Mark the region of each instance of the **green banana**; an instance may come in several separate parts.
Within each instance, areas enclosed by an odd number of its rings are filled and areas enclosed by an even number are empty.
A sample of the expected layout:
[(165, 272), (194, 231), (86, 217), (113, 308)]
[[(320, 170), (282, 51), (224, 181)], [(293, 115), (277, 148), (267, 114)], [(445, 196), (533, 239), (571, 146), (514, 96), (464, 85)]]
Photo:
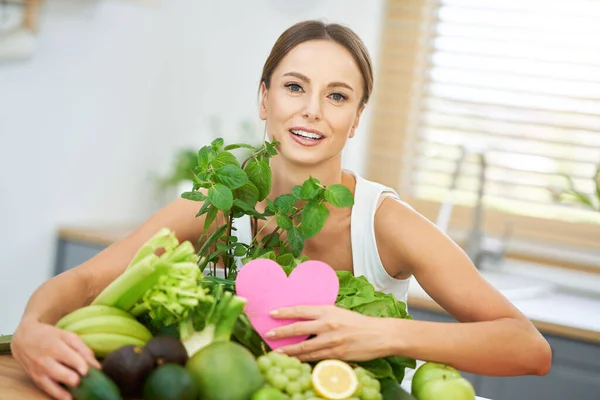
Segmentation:
[(84, 320), (90, 318), (104, 316), (120, 316), (124, 318), (135, 319), (130, 313), (116, 307), (101, 305), (90, 305), (78, 309), (62, 317), (55, 325), (57, 328), (64, 329), (66, 326), (78, 321)]
[(82, 340), (94, 353), (96, 357), (103, 358), (112, 352), (122, 347), (129, 345), (135, 345), (141, 347), (145, 346), (145, 342), (132, 336), (110, 333), (93, 333), (87, 334), (79, 335)]
[(132, 337), (140, 340), (145, 343), (152, 338), (152, 334), (143, 324), (132, 318), (128, 318), (116, 315), (106, 316), (93, 317), (76, 321), (67, 325), (62, 329), (81, 335), (88, 334), (105, 333), (118, 334)]

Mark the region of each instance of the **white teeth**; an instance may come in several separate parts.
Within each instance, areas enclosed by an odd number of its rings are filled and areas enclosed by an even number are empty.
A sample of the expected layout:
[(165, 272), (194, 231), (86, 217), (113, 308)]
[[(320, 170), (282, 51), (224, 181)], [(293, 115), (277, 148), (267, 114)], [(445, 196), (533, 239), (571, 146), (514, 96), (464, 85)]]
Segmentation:
[(322, 136), (314, 133), (302, 131), (303, 130), (291, 130), (292, 133), (299, 136), (311, 139), (313, 139), (317, 140), (322, 138)]

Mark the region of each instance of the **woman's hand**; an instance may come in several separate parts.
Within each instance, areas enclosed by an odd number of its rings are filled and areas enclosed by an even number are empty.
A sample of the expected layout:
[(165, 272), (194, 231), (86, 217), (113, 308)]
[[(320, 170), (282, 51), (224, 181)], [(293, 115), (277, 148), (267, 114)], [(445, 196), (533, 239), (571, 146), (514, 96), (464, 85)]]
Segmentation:
[(62, 330), (48, 324), (34, 321), (30, 322), (22, 322), (15, 332), (11, 345), (11, 350), (14, 357), (20, 364), (38, 387), (54, 398), (60, 400), (70, 400), (72, 397), (68, 391), (61, 387), (61, 383), (73, 387), (78, 386), (80, 377), (87, 374), (89, 364), (100, 369), (100, 365), (93, 353), (76, 334)]
[(317, 335), (299, 343), (282, 347), (276, 350), (291, 356), (297, 357), (302, 361), (314, 361), (331, 358), (349, 361), (363, 361), (391, 355), (390, 351), (392, 344), (390, 340), (392, 331), (388, 319), (364, 316), (358, 313), (334, 306), (299, 306), (275, 310), (270, 316), (279, 319), (306, 319), (306, 321), (301, 321), (277, 328), (267, 333), (267, 337), (274, 339), (303, 335)]

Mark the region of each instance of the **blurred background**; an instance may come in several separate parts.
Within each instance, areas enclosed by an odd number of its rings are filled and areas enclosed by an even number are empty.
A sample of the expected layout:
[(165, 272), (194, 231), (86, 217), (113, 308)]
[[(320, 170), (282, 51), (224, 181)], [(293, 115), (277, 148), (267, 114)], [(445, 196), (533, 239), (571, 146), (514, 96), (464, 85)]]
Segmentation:
[(150, 0), (0, 0), (0, 271), (1, 333), (10, 333), (16, 327), (30, 294), (45, 280), (90, 258), (189, 187), (187, 167), (199, 148), (219, 136), (230, 142), (261, 142), (265, 129), (257, 115), (257, 89), (263, 63), (279, 34), (295, 22), (315, 18), (347, 25), (359, 34), (371, 52), (376, 73), (374, 93), (357, 133), (344, 153), (344, 167), (397, 189), (403, 198), (460, 243), (488, 278), (515, 303), (541, 294), (556, 299), (560, 289), (585, 297), (585, 307), (560, 300), (562, 316), (588, 310), (578, 320), (550, 322), (584, 332), (585, 343), (600, 343), (600, 297), (600, 7), (599, 1), (401, 0), (256, 0), (252, 1)]

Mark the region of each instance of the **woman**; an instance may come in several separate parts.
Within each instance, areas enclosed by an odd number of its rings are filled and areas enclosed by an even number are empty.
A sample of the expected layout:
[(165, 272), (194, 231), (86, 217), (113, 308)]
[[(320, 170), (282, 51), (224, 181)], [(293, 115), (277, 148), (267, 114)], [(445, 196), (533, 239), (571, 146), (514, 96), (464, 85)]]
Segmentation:
[[(406, 300), (409, 279), (413, 276), (430, 296), (461, 323), (442, 323), (374, 318), (334, 307), (305, 307), (277, 310), (276, 317), (309, 319), (272, 331), (273, 337), (313, 333), (315, 338), (281, 349), (304, 360), (315, 360), (332, 357), (349, 360), (362, 360), (398, 354), (417, 359), (448, 363), (463, 371), (498, 376), (534, 374), (547, 374), (551, 363), (551, 353), (548, 344), (526, 317), (482, 278), (463, 251), (432, 224), (400, 200), (394, 191), (341, 169), (341, 156), (346, 142), (353, 137), (373, 87), (373, 75), (369, 55), (359, 38), (350, 30), (340, 25), (309, 21), (291, 26), (276, 42), (264, 66), (260, 87), (260, 118), (265, 121), (269, 140), (280, 142), (279, 155), (271, 159), (273, 178), (270, 199), (289, 192), (294, 185), (302, 183), (309, 175), (317, 178), (325, 185), (343, 183), (355, 194), (355, 205), (351, 208), (333, 208), (323, 230), (305, 243), (305, 253), (309, 258), (325, 261), (336, 269), (345, 269), (368, 278), (377, 289), (392, 293), (401, 300)], [(58, 400), (70, 397), (58, 384), (77, 385), (79, 374), (85, 374), (89, 365), (99, 366), (92, 353), (77, 336), (51, 326), (64, 314), (88, 304), (121, 273), (138, 248), (160, 228), (167, 227), (177, 232), (179, 239), (196, 243), (203, 230), (203, 218), (196, 218), (198, 203), (179, 198), (157, 213), (132, 234), (81, 265), (47, 281), (33, 294), (15, 333), (12, 348), (15, 357), (39, 386)], [(239, 225), (240, 235), (250, 227)], [(269, 226), (261, 232), (268, 234)]]

